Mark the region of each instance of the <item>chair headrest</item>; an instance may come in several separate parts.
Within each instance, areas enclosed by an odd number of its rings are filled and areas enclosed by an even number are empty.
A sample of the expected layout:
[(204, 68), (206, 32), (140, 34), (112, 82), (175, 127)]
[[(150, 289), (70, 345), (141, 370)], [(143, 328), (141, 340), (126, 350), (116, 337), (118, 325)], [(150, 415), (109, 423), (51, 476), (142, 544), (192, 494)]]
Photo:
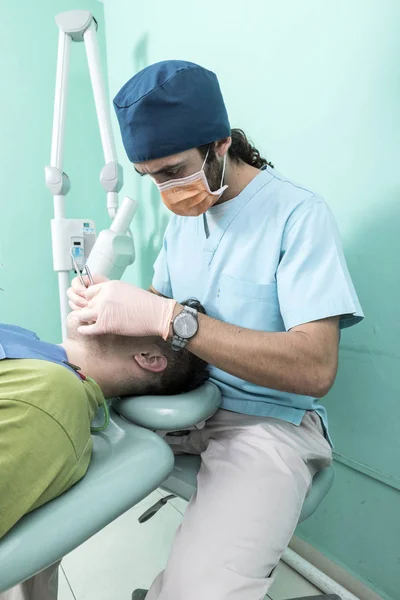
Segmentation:
[(176, 395), (160, 395), (128, 397), (113, 400), (113, 407), (116, 412), (126, 419), (140, 426), (153, 430), (175, 431), (189, 428), (211, 417), (218, 409), (221, 403), (221, 394), (219, 388), (211, 382), (207, 382), (198, 388), (189, 392)]

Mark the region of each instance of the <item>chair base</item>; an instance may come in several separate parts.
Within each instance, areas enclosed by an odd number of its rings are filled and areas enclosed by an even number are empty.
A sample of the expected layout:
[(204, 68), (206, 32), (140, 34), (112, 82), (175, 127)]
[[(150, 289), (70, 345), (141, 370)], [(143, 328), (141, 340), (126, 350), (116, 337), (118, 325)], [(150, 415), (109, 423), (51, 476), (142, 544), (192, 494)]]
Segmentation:
[(132, 593), (132, 600), (145, 600), (148, 590), (138, 589)]
[[(331, 594), (327, 595), (324, 595), (301, 597), (290, 599), (293, 600), (341, 600), (339, 596), (335, 594)], [(138, 589), (132, 593), (132, 600), (145, 600), (148, 590)]]
[(291, 600), (342, 600), (339, 596), (335, 594), (331, 594), (327, 595), (322, 594), (322, 595), (313, 596), (301, 597), (290, 599)]
[[(172, 496), (176, 496), (189, 502), (197, 487), (197, 477), (201, 462), (201, 456), (184, 454), (175, 456), (175, 463), (174, 468), (167, 480), (162, 483), (160, 487), (171, 495), (156, 503), (139, 518), (139, 522), (144, 522), (156, 514), (160, 508), (162, 508)], [(330, 466), (317, 473), (314, 477), (312, 488), (310, 493), (304, 503), (299, 520), (299, 524), (313, 514), (329, 490), (332, 485), (334, 476), (333, 468)]]

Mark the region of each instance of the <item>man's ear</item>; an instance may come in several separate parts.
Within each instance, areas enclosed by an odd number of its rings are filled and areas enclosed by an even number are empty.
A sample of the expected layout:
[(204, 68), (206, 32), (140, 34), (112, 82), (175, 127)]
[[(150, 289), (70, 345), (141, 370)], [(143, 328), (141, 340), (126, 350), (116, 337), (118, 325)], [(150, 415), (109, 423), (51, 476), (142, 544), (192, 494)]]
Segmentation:
[(214, 149), (215, 152), (218, 156), (223, 157), (228, 151), (232, 143), (232, 139), (231, 137), (227, 137), (227, 138), (222, 139), (215, 142)]
[(142, 369), (156, 373), (162, 372), (167, 368), (168, 362), (166, 356), (158, 351), (144, 351), (134, 355), (134, 359), (139, 365)]

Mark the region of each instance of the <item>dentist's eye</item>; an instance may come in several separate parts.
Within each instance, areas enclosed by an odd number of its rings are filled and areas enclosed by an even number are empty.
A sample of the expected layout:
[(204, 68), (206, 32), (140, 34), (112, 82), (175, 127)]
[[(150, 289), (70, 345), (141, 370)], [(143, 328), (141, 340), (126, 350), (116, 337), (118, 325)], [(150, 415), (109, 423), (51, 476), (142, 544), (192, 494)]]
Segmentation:
[(165, 172), (165, 175), (170, 178), (172, 178), (176, 177), (179, 173), (181, 169), (179, 168), (180, 169), (170, 170)]

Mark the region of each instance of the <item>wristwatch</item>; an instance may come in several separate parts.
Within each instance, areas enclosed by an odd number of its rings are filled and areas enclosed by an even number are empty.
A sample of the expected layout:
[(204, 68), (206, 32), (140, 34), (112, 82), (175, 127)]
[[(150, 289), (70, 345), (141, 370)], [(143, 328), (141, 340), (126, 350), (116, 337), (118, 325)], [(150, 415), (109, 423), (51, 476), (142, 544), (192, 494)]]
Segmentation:
[(184, 309), (176, 316), (172, 322), (173, 333), (172, 342), (172, 348), (174, 351), (178, 351), (184, 348), (187, 344), (196, 334), (198, 330), (198, 311), (190, 306), (184, 306)]

